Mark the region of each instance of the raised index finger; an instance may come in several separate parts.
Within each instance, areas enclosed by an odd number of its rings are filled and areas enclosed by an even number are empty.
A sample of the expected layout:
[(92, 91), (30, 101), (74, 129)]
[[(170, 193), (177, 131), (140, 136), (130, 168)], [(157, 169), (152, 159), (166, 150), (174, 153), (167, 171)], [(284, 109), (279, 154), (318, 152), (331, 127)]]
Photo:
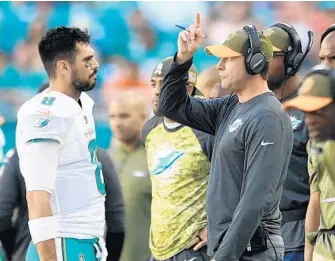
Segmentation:
[(201, 21), (200, 17), (200, 13), (198, 12), (197, 11), (195, 18), (195, 27), (196, 29), (200, 29), (201, 27), (201, 22), (199, 21)]

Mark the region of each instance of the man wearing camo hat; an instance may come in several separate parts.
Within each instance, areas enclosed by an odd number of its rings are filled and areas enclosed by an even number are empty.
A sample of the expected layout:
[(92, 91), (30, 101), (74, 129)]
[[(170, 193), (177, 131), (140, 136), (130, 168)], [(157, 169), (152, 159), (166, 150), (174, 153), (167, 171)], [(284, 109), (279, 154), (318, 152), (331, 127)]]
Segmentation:
[[(281, 229), (282, 235), (285, 245), (285, 256), (284, 260), (291, 261), (303, 261), (304, 257), (305, 233), (304, 234), (306, 212), (310, 196), (309, 185), (309, 179), (307, 167), (307, 162), (308, 156), (306, 146), (309, 139), (307, 127), (305, 120), (304, 113), (298, 110), (290, 110), (289, 114), (294, 134), (294, 143), (286, 180), (285, 180), (283, 192), (281, 199), (280, 208), (282, 215), (282, 225)], [(301, 39), (293, 27), (287, 24), (277, 23), (263, 32), (269, 39), (276, 50), (273, 54), (273, 59), (270, 64), (268, 83), (269, 87), (275, 94), (277, 98), (280, 102), (285, 102), (297, 96), (297, 92), (300, 82), (299, 78), (296, 74), (300, 66), (294, 67), (294, 61), (298, 55), (302, 55)], [(301, 65), (302, 60), (298, 61)]]
[[(151, 214), (150, 247), (153, 256), (152, 261), (160, 260), (171, 261), (183, 261), (188, 260), (207, 261), (211, 258), (206, 255), (207, 236), (206, 197), (212, 151), (214, 142), (214, 136), (190, 128), (173, 121), (165, 117), (160, 116), (158, 111), (160, 91), (163, 79), (172, 64), (173, 57), (168, 57), (159, 63), (153, 72), (151, 79), (153, 112), (156, 115), (145, 124), (142, 137), (147, 151), (147, 159), (152, 185), (152, 203)], [(187, 91), (190, 96), (203, 96), (195, 87), (197, 79), (197, 70), (193, 64), (188, 71)]]
[(187, 73), (192, 64), (193, 57), (203, 40), (200, 23), (200, 14), (196, 13), (195, 23), (178, 35), (178, 50), (168, 73), (164, 78), (159, 100), (159, 111), (164, 116), (191, 127), (216, 136), (211, 163), (211, 170), (207, 196), (208, 240), (208, 253), (214, 261), (257, 260), (268, 261), (283, 260), (284, 246), (280, 230), (281, 217), (279, 205), (293, 144), (293, 133), (289, 116), (281, 110), (281, 104), (267, 87), (268, 67), (273, 55), (272, 45), (268, 38), (250, 24), (242, 29), (230, 34), (223, 44), (206, 47), (207, 53), (219, 57), (218, 67), (222, 88), (236, 94), (216, 99), (197, 99), (189, 96), (186, 91)]
[(335, 154), (335, 74), (332, 69), (324, 66), (316, 66), (312, 70), (304, 79), (297, 97), (283, 104), (286, 111), (293, 108), (305, 112), (308, 127), (311, 140), (307, 146), (309, 154), (309, 167), (311, 197), (318, 199), (318, 207), (307, 211), (306, 220), (313, 220), (317, 218), (321, 221), (317, 232), (306, 233), (307, 240), (314, 246), (313, 255), (306, 255), (305, 261), (324, 261), (335, 260), (335, 255), (334, 251), (335, 245), (335, 192), (335, 163), (334, 165)]

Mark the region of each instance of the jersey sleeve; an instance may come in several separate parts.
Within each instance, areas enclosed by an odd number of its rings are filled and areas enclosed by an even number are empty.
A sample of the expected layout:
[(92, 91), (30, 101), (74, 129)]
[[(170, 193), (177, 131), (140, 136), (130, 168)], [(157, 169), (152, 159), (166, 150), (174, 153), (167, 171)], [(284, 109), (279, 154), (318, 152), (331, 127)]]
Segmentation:
[(24, 144), (30, 141), (48, 139), (55, 140), (62, 143), (63, 139), (65, 135), (65, 124), (63, 119), (54, 115), (46, 116), (40, 113), (36, 112), (36, 113), (29, 115), (24, 116), (18, 119), (18, 123), (20, 127), (20, 135)]
[(18, 120), (17, 129), (17, 136), (20, 144), (25, 144), (31, 141), (51, 140), (55, 140), (61, 143), (63, 140), (68, 127), (75, 113), (74, 106), (68, 99), (63, 97), (64, 96), (57, 97), (57, 95), (43, 95), (41, 94), (34, 97), (23, 105), (20, 109), (17, 116)]
[(148, 135), (151, 131), (153, 129), (160, 123), (163, 121), (163, 118), (158, 116), (154, 116), (146, 122), (142, 129), (141, 138), (143, 144), (147, 143), (146, 142), (146, 139)]
[(23, 178), (24, 176), (26, 187), (26, 191), (35, 191), (39, 190), (49, 192), (47, 193), (52, 194), (54, 188), (56, 177), (59, 159), (60, 150), (61, 144), (52, 140), (44, 140), (41, 142), (31, 142), (27, 144), (24, 148), (20, 157), (20, 168)]
[(18, 112), (18, 116), (17, 134), (20, 139), (20, 143), (23, 144), (33, 140), (39, 140), (48, 139), (55, 140), (61, 143), (63, 140), (75, 116), (81, 111), (80, 107), (73, 99), (66, 95), (56, 92), (52, 92), (48, 93), (42, 93), (37, 95), (23, 105)]
[(189, 96), (187, 91), (188, 71), (193, 62), (193, 58), (182, 64), (178, 64), (175, 62), (177, 53), (175, 56), (168, 72), (164, 78), (159, 98), (159, 112), (164, 116), (172, 120), (190, 127), (210, 134), (215, 135), (217, 128), (222, 117), (224, 117), (228, 108), (231, 98), (230, 96), (223, 97), (216, 99), (202, 99)]
[(213, 149), (214, 149), (214, 141), (215, 137), (214, 136), (194, 129), (192, 129), (198, 140), (204, 153), (207, 157), (209, 161), (211, 161)]

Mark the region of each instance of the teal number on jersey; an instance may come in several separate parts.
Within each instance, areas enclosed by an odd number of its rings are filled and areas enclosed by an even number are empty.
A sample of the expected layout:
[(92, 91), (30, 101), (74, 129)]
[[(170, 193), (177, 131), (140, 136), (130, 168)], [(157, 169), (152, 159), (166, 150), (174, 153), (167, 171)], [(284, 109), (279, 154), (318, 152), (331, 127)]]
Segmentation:
[(99, 193), (103, 195), (106, 193), (105, 189), (105, 185), (102, 179), (101, 174), (102, 176), (101, 169), (101, 164), (98, 160), (96, 154), (96, 140), (94, 139), (90, 141), (88, 147), (91, 157), (91, 162), (96, 165), (96, 172), (95, 170), (96, 182)]
[(2, 251), (2, 248), (0, 248), (0, 261), (5, 261), (4, 255)]
[(51, 106), (54, 102), (56, 98), (54, 97), (44, 97), (43, 101), (42, 99), (42, 104), (45, 105)]

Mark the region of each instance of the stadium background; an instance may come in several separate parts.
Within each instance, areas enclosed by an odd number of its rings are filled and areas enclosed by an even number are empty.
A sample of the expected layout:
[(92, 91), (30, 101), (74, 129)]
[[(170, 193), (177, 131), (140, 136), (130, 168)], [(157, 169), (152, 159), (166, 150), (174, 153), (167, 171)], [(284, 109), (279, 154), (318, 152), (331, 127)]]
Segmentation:
[[(2, 127), (6, 138), (5, 151), (14, 146), (15, 142), (16, 113), (20, 105), (35, 94), (40, 85), (48, 80), (37, 51), (37, 44), (47, 28), (63, 25), (68, 26), (87, 27), (92, 36), (93, 45), (96, 49), (100, 65), (97, 87), (89, 93), (96, 103), (95, 115), (96, 119), (97, 143), (104, 148), (108, 147), (112, 136), (108, 124), (108, 115), (106, 106), (117, 92), (130, 88), (138, 91), (141, 95), (145, 95), (150, 107), (150, 96), (149, 77), (154, 67), (161, 59), (174, 54), (177, 49), (176, 41), (179, 30), (174, 24), (188, 25), (192, 22), (196, 11), (200, 11), (202, 15), (203, 32), (209, 37), (204, 44), (221, 43), (229, 33), (241, 28), (248, 23), (254, 24), (258, 29), (262, 30), (278, 21), (289, 23), (295, 27), (301, 37), (304, 49), (308, 41), (307, 30), (313, 30), (315, 38), (314, 45), (303, 66), (302, 75), (313, 65), (318, 63), (318, 52), (320, 35), (325, 28), (335, 21), (335, 2), (328, 1), (323, 2), (171, 2), (0, 2), (0, 115), (5, 116), (6, 122)], [(196, 54), (195, 64), (200, 72), (219, 61), (205, 54), (203, 48)]]

